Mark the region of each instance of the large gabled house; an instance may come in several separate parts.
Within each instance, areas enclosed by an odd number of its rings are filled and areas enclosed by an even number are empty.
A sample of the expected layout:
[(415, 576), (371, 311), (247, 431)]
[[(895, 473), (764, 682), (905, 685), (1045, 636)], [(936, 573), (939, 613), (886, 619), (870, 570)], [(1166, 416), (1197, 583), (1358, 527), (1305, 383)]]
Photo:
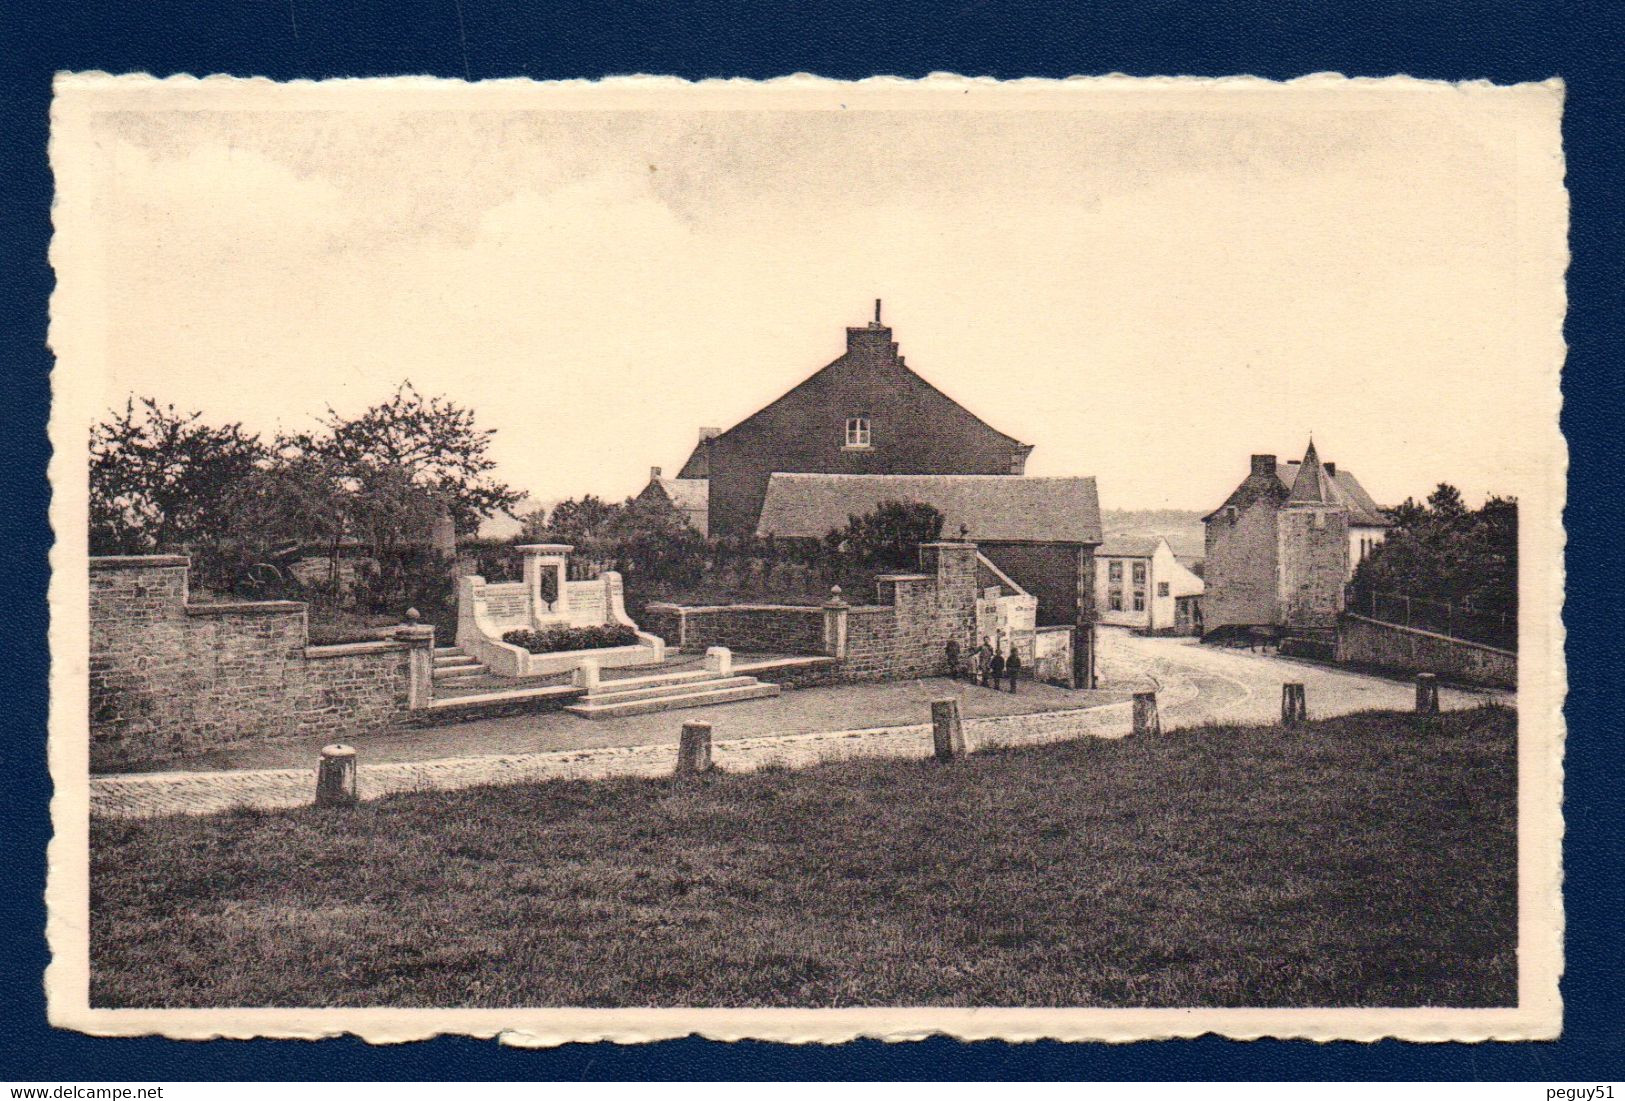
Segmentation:
[(1351, 472), (1320, 460), (1312, 440), (1302, 461), (1279, 463), (1273, 454), (1253, 454), (1248, 475), (1219, 507), (1205, 517), (1203, 628), (1208, 634), (1225, 628), (1262, 626), (1312, 630), (1332, 628), (1343, 607), (1345, 586), (1360, 561), (1384, 538), (1391, 524)]
[(892, 330), (881, 323), (878, 299), (874, 322), (847, 329), (845, 352), (770, 404), (725, 431), (702, 429), (700, 442), (678, 473), (678, 482), (706, 482), (708, 534), (715, 536), (748, 536), (757, 530), (770, 479), (776, 472), (851, 475), (1022, 475), (1031, 446), (991, 427), (909, 368), (892, 337)]

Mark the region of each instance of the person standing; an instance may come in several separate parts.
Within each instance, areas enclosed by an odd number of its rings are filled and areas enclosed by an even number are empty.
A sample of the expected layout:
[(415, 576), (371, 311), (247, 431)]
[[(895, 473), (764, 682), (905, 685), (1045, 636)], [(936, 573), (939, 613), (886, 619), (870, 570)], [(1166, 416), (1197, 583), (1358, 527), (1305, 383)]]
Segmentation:
[(1002, 645), (995, 651), (991, 659), (991, 686), (995, 691), (999, 690), (1002, 678), (1005, 670), (1006, 663)]
[(1022, 662), (1013, 644), (1010, 653), (1005, 663), (1005, 671), (1009, 687), (1009, 692), (1014, 695), (1017, 691), (1017, 679), (1022, 667)]
[(949, 679), (957, 680), (959, 674), (960, 656), (960, 647), (957, 639), (950, 638), (947, 642), (945, 649)]
[(987, 637), (984, 636), (981, 645), (976, 652), (976, 678), (983, 687), (988, 687), (993, 650)]

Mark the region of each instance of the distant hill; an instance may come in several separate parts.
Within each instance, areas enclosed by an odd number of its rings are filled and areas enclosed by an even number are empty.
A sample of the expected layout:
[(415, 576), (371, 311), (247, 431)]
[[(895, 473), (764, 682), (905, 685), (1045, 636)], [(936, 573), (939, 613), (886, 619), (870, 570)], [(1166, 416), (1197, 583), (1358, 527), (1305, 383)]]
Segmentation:
[(1108, 539), (1116, 535), (1166, 539), (1175, 555), (1182, 560), (1200, 559), (1205, 555), (1204, 530), (1201, 520), (1203, 513), (1189, 510), (1162, 509), (1142, 510), (1120, 509), (1102, 509), (1102, 527)]

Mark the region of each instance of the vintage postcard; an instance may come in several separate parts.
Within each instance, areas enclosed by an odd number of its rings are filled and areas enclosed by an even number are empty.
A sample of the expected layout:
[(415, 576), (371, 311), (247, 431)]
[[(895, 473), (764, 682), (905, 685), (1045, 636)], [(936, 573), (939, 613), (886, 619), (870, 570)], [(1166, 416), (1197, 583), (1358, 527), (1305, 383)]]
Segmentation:
[(1567, 223), (1559, 82), (1513, 86), (1340, 78), (776, 81), (273, 81), (62, 74), (54, 98), (52, 710), (48, 997), (53, 1024), (100, 1035), (422, 1038), (449, 1031), (529, 1045), (684, 1036), (832, 1043), (856, 1037), (1126, 1040), (1190, 1036), (1445, 1040), (1548, 1038), (1560, 1033), (1564, 442), (1558, 429)]

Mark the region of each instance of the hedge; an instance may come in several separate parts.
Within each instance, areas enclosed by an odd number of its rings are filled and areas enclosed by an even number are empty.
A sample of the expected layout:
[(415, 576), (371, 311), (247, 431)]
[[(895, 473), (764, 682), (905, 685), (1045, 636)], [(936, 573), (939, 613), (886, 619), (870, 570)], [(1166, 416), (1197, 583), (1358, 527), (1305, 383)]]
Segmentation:
[(522, 629), (506, 632), (502, 637), (503, 641), (538, 654), (565, 651), (585, 650), (634, 645), (639, 641), (635, 628), (621, 625), (583, 627), (554, 627), (536, 631)]

